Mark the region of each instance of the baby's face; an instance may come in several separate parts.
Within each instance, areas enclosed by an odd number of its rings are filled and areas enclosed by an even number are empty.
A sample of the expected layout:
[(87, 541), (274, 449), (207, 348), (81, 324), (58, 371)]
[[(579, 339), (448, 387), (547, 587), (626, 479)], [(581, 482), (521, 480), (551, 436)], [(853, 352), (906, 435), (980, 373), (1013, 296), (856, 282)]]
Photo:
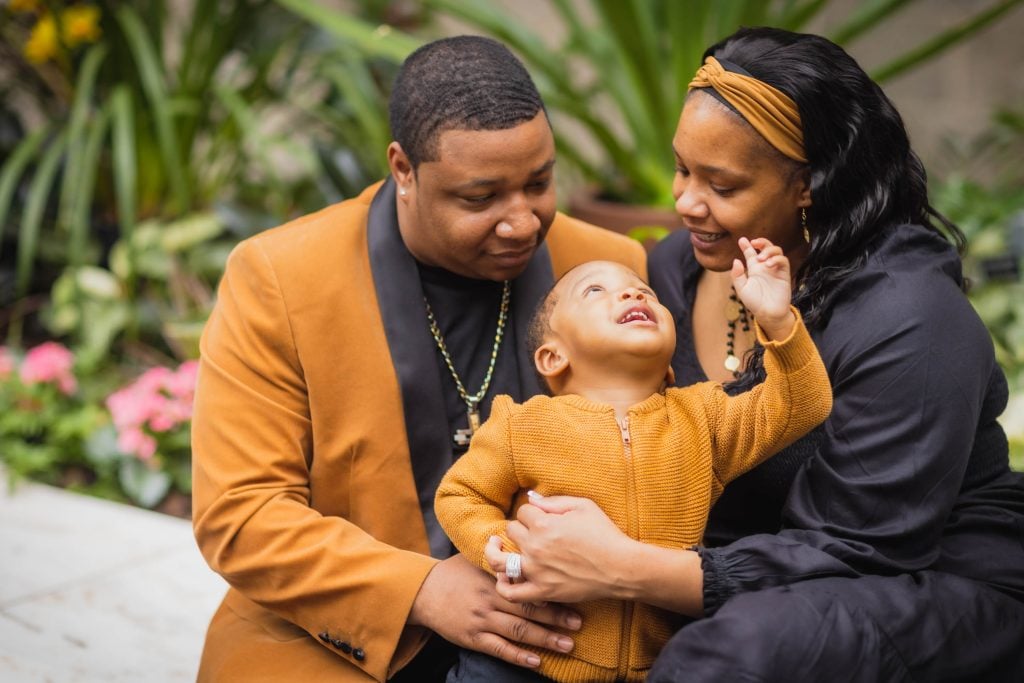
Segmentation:
[(657, 299), (650, 287), (631, 270), (615, 262), (595, 261), (578, 266), (560, 281), (554, 293), (557, 298), (549, 322), (551, 330), (561, 340), (572, 362), (578, 362), (585, 357), (594, 360), (612, 359), (626, 355), (651, 358), (661, 364), (662, 371), (667, 366), (675, 347), (675, 326), (671, 314)]

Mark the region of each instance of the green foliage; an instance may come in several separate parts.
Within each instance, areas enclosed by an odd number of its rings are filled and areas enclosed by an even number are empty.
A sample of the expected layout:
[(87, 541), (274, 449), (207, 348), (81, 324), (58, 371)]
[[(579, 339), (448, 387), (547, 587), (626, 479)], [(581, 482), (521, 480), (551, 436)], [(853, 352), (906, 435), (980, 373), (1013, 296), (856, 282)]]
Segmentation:
[[(399, 34), (383, 37), (373, 24), (345, 15), (330, 24), (345, 34), (339, 43), (323, 41), (321, 30), (271, 0), (246, 0), (125, 3), (95, 0), (75, 6), (96, 7), (100, 27), (90, 43), (49, 45), (43, 62), (28, 60), (32, 28), (46, 15), (18, 13), (0, 6), (0, 50), (13, 58), (15, 80), (0, 82), (0, 89), (46, 113), (45, 123), (23, 133), (0, 168), (0, 258), (5, 241), (16, 240), (15, 307), (7, 313), (10, 343), (19, 344), (27, 295), (54, 289), (45, 321), (52, 335), (67, 335), (92, 363), (119, 344), (152, 346), (153, 353), (183, 357), (194, 353), (195, 336), (204, 319), (229, 246), (248, 235), (352, 194), (384, 174), (388, 128), (383, 105), (397, 58), (416, 42)], [(215, 223), (217, 233), (186, 249), (179, 243), (189, 230)], [(12, 118), (23, 126), (32, 119), (18, 110)]]
[[(1024, 472), (1024, 284), (1021, 280), (1024, 269), (1024, 170), (1019, 161), (1024, 155), (1024, 108), (997, 111), (990, 129), (967, 143), (951, 144), (950, 151), (952, 171), (932, 192), (934, 206), (962, 229), (968, 239), (968, 250), (964, 260), (965, 271), (971, 281), (970, 300), (992, 335), (997, 359), (1006, 373), (1011, 390), (1011, 403), (1001, 419), (1010, 439), (1012, 466)], [(986, 182), (969, 179), (973, 177), (986, 177)]]
[[(632, 203), (672, 206), (673, 161), (669, 145), (688, 84), (699, 65), (703, 49), (743, 26), (770, 25), (800, 31), (829, 5), (828, 0), (705, 0), (684, 3), (673, 0), (549, 0), (549, 8), (557, 17), (562, 38), (553, 46), (545, 44), (531, 26), (486, 3), (470, 3), (457, 0), (427, 0), (431, 6), (507, 43), (524, 59), (554, 116), (556, 131), (569, 130), (577, 137), (581, 133), (589, 138), (586, 145), (559, 135), (558, 154), (572, 163), (606, 197)], [(975, 10), (965, 21), (913, 47), (882, 66), (872, 75), (883, 81), (918, 65), (995, 21), (1021, 0), (1001, 0)], [(861, 37), (900, 11), (910, 0), (876, 0), (859, 4), (857, 11), (828, 33), (842, 45)], [(583, 146), (599, 150), (595, 155), (584, 154)]]
[(67, 371), (54, 373), (52, 377), (22, 378), (17, 371), (24, 361), (4, 347), (0, 347), (0, 458), (0, 462), (7, 471), (11, 485), (22, 477), (53, 484), (77, 486), (94, 485), (105, 491), (116, 490), (116, 480), (109, 470), (94, 470), (84, 442), (110, 419), (96, 402), (87, 400)]
[(160, 366), (149, 369), (134, 381), (112, 392), (110, 387), (124, 384), (122, 378), (86, 373), (67, 348), (50, 341), (21, 354), (0, 346), (0, 465), (7, 473), (10, 486), (25, 477), (151, 508), (157, 506), (172, 492), (187, 496), (191, 491), (190, 446), (190, 422), (197, 363), (185, 362), (176, 371)]
[(108, 357), (112, 344), (123, 335), (130, 342), (142, 339), (160, 339), (177, 359), (198, 358), (198, 337), (214, 302), (213, 292), (234, 242), (215, 212), (190, 215), (170, 222), (144, 221), (128, 236), (115, 243), (109, 253), (108, 268), (88, 265), (67, 268), (54, 284), (44, 317), (50, 330), (57, 335), (73, 335), (78, 341), (77, 350), (81, 365), (97, 368)]

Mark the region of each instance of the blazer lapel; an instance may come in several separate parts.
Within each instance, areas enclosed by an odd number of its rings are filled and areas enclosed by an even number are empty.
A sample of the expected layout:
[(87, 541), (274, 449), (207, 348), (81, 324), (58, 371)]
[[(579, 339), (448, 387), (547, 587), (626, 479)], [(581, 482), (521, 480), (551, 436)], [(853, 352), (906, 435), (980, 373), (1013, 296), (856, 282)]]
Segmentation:
[(395, 206), (395, 184), (389, 177), (372, 200), (368, 218), (368, 244), (371, 269), (389, 349), (401, 390), (404, 416), (411, 463), (421, 511), (426, 527), (432, 557), (445, 558), (451, 554), (451, 544), (438, 523), (433, 510), (434, 495), (439, 482), (453, 461), (442, 394), (441, 379), (423, 302), (423, 293), (415, 261), (403, 243), (398, 228)]
[[(395, 207), (395, 183), (389, 178), (375, 195), (370, 207), (367, 227), (370, 264), (390, 354), (400, 386), (409, 453), (421, 511), (427, 531), (432, 557), (445, 558), (451, 554), (452, 546), (436, 519), (433, 508), (434, 496), (441, 479), (453, 461), (453, 457), (435, 343), (430, 334), (423, 301), (423, 292), (416, 263), (401, 239)], [(532, 358), (528, 357), (525, 345), (528, 323), (537, 305), (553, 284), (553, 272), (548, 248), (542, 244), (522, 275), (513, 282), (511, 312), (519, 373), (519, 395), (512, 398), (520, 402), (540, 392)]]

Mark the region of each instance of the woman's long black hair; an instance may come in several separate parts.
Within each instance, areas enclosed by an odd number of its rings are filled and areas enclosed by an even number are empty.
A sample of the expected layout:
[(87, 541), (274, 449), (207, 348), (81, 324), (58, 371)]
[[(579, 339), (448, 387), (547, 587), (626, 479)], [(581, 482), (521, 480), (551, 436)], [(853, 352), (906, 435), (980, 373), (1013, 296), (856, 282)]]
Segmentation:
[[(904, 224), (920, 224), (948, 237), (961, 253), (967, 243), (962, 232), (928, 203), (926, 173), (918, 156), (912, 151), (902, 118), (884, 92), (843, 49), (823, 37), (771, 28), (745, 28), (709, 48), (704, 55), (735, 63), (758, 79), (782, 91), (795, 101), (800, 111), (812, 200), (806, 216), (811, 236), (809, 253), (796, 276), (799, 288), (793, 299), (810, 329), (823, 325), (828, 319), (832, 298), (843, 281), (864, 266), (873, 241), (885, 232)], [(749, 384), (764, 376), (760, 350), (749, 360), (740, 384)]]

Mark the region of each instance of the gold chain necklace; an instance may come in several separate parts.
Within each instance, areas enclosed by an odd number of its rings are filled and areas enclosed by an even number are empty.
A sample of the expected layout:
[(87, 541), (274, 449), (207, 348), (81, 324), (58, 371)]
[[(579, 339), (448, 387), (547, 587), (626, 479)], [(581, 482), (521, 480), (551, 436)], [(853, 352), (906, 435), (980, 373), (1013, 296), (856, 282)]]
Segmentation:
[(455, 383), (459, 395), (467, 407), (468, 428), (456, 430), (453, 440), (459, 447), (468, 445), (473, 434), (480, 425), (480, 418), (478, 406), (485, 396), (492, 378), (505, 327), (511, 288), (510, 280), (503, 283), (503, 289), (495, 338), (488, 367), (481, 388), (474, 395), (469, 395), (456, 371), (433, 312), (425, 295), (424, 302), (431, 333)]
[(724, 362), (725, 369), (732, 373), (734, 377), (738, 377), (741, 361), (735, 354), (735, 339), (737, 323), (742, 322), (742, 329), (745, 333), (750, 331), (750, 320), (753, 316), (749, 314), (743, 303), (739, 300), (734, 288), (730, 288), (729, 302), (726, 304), (725, 311), (728, 327), (726, 350), (726, 358)]

